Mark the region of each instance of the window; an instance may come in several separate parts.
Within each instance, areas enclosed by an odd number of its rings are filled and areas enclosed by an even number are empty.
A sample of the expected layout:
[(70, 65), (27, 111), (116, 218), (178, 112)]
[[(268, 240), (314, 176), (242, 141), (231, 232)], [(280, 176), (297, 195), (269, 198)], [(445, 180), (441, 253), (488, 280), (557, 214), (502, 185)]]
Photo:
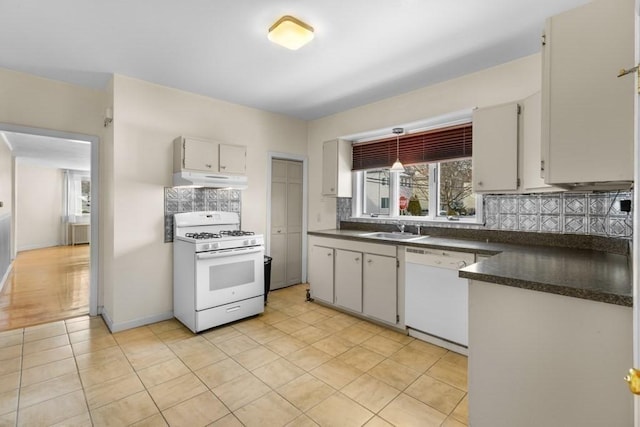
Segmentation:
[(353, 155), (354, 181), (356, 185), (354, 200), (354, 215), (367, 217), (383, 215), (392, 217), (403, 216), (419, 217), (426, 220), (476, 220), (476, 212), (481, 212), (481, 197), (472, 192), (471, 123), (467, 123), (405, 136), (407, 141), (400, 140), (399, 156), (405, 167), (405, 171), (400, 173), (389, 172), (389, 168), (395, 157), (395, 140), (391, 145), (388, 138), (383, 140), (354, 144)]
[(364, 172), (363, 205), (363, 213), (370, 215), (389, 215), (390, 211), (390, 174), (389, 170), (373, 170)]
[(66, 192), (66, 213), (67, 221), (72, 222), (79, 222), (81, 218), (87, 218), (91, 211), (91, 184), (88, 172), (65, 170)]
[(439, 215), (470, 216), (475, 216), (476, 208), (476, 197), (472, 190), (472, 163), (471, 159), (464, 159), (438, 163), (438, 203)]

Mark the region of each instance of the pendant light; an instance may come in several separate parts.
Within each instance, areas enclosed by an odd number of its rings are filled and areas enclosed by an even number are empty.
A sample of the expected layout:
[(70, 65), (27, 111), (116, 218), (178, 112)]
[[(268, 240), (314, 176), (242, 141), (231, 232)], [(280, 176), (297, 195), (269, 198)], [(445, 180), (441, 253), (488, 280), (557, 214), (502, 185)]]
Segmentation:
[(405, 129), (401, 128), (393, 128), (392, 131), (397, 137), (397, 158), (395, 162), (393, 164), (390, 170), (392, 172), (405, 172), (405, 169), (399, 159), (399, 135), (403, 133)]

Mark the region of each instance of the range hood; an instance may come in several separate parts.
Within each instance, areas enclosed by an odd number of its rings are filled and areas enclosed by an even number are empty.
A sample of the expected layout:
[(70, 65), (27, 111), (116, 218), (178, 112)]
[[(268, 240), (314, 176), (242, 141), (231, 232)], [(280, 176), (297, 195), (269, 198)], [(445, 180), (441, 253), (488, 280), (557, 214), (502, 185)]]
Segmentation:
[(219, 188), (239, 189), (242, 190), (247, 188), (248, 181), (246, 176), (242, 175), (229, 175), (213, 173), (185, 171), (181, 171), (173, 174), (173, 187), (185, 186)]

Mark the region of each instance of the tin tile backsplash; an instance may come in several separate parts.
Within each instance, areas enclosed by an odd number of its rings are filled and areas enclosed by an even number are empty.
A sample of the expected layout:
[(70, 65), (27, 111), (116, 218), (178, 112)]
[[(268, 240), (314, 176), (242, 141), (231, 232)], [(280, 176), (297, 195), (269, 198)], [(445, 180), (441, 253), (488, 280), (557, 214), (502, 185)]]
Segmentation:
[(619, 200), (631, 199), (632, 192), (609, 192), (607, 193), (566, 193), (515, 195), (484, 195), (484, 201), (485, 227), (489, 229), (553, 233), (582, 234), (598, 235), (622, 238), (630, 238), (632, 230), (632, 215), (619, 211)]
[(173, 242), (173, 217), (174, 213), (200, 211), (224, 211), (241, 213), (241, 194), (240, 190), (232, 190), (208, 188), (176, 188), (166, 187), (164, 195), (164, 232), (165, 242)]
[[(457, 222), (445, 223), (441, 222), (432, 224), (437, 227), (456, 228), (482, 228), (492, 230), (593, 235), (631, 239), (632, 233), (632, 214), (620, 211), (619, 200), (632, 199), (632, 191), (615, 191), (596, 193), (552, 193), (517, 195), (483, 195), (484, 215), (484, 227)], [(337, 221), (351, 221), (351, 198), (340, 198), (337, 202)], [(385, 223), (380, 219), (358, 218), (357, 222)], [(390, 224), (397, 220), (389, 220)]]

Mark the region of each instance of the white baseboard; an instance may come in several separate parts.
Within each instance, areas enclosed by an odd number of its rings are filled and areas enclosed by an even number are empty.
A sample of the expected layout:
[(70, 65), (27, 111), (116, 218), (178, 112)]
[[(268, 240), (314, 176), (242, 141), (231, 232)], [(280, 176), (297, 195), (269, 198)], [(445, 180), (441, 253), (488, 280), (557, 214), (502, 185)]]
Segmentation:
[(422, 332), (416, 329), (408, 328), (409, 337), (410, 336), (447, 349), (460, 354), (467, 356), (469, 352), (468, 348), (439, 338)]
[(172, 311), (147, 317), (124, 322), (114, 323), (109, 315), (103, 307), (101, 311), (101, 314), (107, 326), (112, 333), (114, 333), (138, 327), (166, 320), (172, 319), (174, 316)]
[(59, 246), (63, 245), (59, 242), (52, 242), (48, 243), (41, 243), (37, 244), (25, 245), (18, 247), (17, 247), (16, 251), (18, 252), (31, 250), (48, 248), (53, 247)]
[(0, 281), (0, 293), (4, 288), (5, 284), (11, 271), (13, 267), (13, 261), (11, 261), (8, 267), (1, 280)]

